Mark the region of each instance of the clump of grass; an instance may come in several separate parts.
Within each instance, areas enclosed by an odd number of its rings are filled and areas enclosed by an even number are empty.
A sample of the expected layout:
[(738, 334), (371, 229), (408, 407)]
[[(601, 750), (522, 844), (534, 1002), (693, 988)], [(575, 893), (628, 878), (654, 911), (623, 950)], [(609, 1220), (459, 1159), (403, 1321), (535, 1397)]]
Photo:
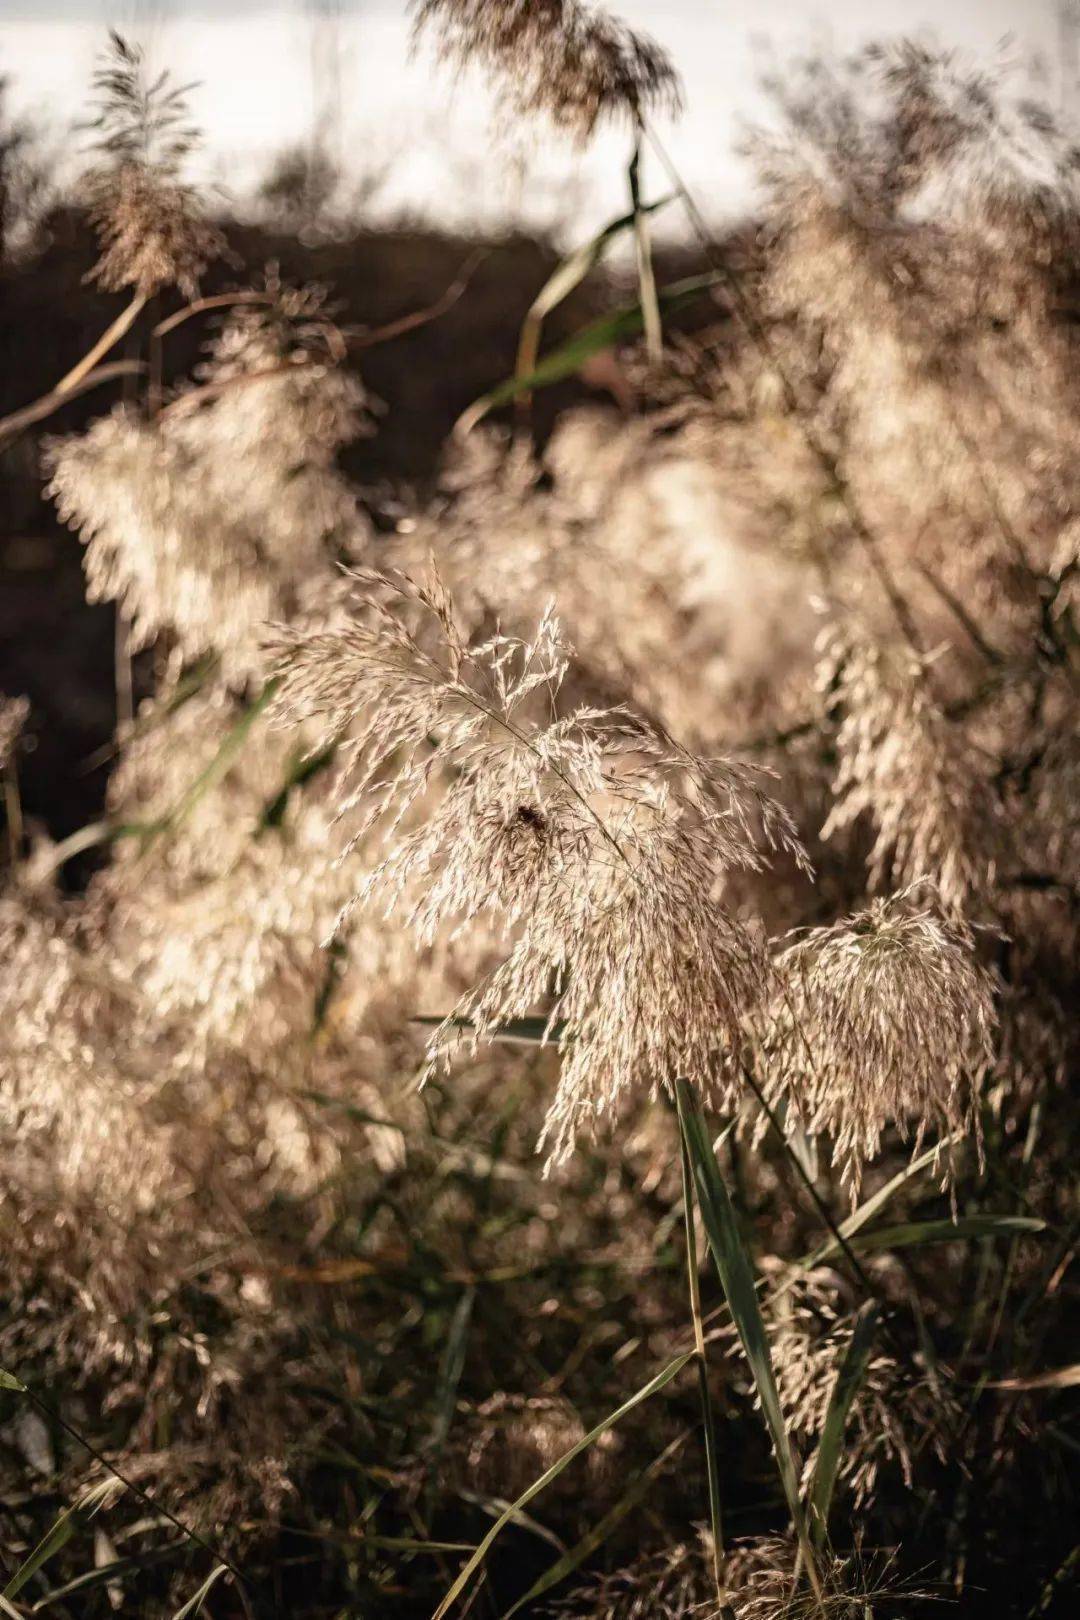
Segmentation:
[[(910, 1613), (943, 1584), (973, 1616), (999, 1601), (1051, 1615), (1071, 1579), (1068, 1313), (1072, 1287), (1076, 928), (1075, 338), (1052, 314), (1074, 222), (1073, 165), (1054, 121), (995, 108), (998, 90), (921, 51), (891, 52), (787, 88), (788, 137), (765, 154), (772, 193), (755, 277), (721, 263), (741, 324), (626, 364), (641, 393), (633, 421), (571, 413), (546, 452), (487, 433), (458, 445), (442, 491), (379, 541), (334, 454), (368, 423), (325, 292), (268, 280), (217, 301), (192, 297), (213, 236), (178, 175), (191, 138), (177, 91), (146, 82), (137, 50), (116, 41), (99, 90), (104, 280), (142, 302), (170, 284), (190, 301), (156, 328), (145, 392), (47, 451), (54, 498), (84, 541), (89, 594), (120, 605), (152, 663), (156, 693), (120, 732), (105, 818), (53, 850), (19, 820), (12, 765), (25, 705), (0, 708), (10, 852), (0, 891), (0, 1138), (8, 1171), (0, 1207), (0, 1521), (9, 1607), (328, 1616), (536, 1610), (608, 1617)], [(587, 134), (602, 116), (626, 116), (638, 137), (675, 82), (662, 54), (585, 8), (433, 5), (418, 11), (449, 51), (503, 73), (516, 104)], [(229, 307), (192, 381), (167, 395), (159, 375), (163, 336)], [(108, 857), (82, 894), (53, 886), (70, 852), (99, 842)], [(50, 410), (90, 374), (119, 327), (48, 396)]]

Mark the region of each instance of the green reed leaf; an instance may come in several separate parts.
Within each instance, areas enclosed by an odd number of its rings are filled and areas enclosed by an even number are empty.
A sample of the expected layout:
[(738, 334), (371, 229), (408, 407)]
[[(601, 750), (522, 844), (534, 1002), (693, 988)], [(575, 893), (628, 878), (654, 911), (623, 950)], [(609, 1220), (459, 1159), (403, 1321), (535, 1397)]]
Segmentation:
[(830, 1506), (841, 1462), (845, 1429), (852, 1406), (867, 1372), (879, 1315), (877, 1303), (869, 1300), (861, 1308), (856, 1317), (853, 1334), (837, 1373), (819, 1440), (809, 1494), (809, 1504), (812, 1534), (818, 1547), (824, 1544)]
[(513, 1503), (502, 1512), (462, 1569), (436, 1611), (433, 1620), (443, 1620), (467, 1586), (470, 1579), (483, 1562), (497, 1537), (518, 1512), (544, 1490), (572, 1461), (632, 1410), (668, 1384), (693, 1358), (693, 1352), (688, 1352), (675, 1358), (624, 1403), (606, 1417), (565, 1453)]

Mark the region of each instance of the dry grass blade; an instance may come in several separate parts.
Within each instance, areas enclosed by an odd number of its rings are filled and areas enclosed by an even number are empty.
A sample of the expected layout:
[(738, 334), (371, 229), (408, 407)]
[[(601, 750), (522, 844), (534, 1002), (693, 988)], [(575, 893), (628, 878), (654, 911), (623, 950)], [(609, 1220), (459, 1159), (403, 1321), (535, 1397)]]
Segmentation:
[(1050, 1389), (1065, 1389), (1080, 1386), (1080, 1362), (1039, 1374), (988, 1381), (985, 1387), (1009, 1391), (1020, 1391)]
[(504, 1614), (503, 1620), (509, 1620), (526, 1606), (559, 1584), (584, 1563), (605, 1541), (627, 1514), (646, 1497), (669, 1463), (685, 1443), (688, 1434), (684, 1433), (675, 1438), (653, 1462), (635, 1478), (618, 1503), (594, 1525), (584, 1537), (557, 1560)]
[(172, 1620), (192, 1620), (199, 1614), (208, 1595), (221, 1576), (227, 1573), (227, 1567), (219, 1564), (210, 1574), (188, 1601), (172, 1615)]
[(463, 1593), (472, 1577), (482, 1564), (497, 1537), (518, 1512), (538, 1495), (578, 1456), (637, 1406), (670, 1383), (692, 1358), (692, 1353), (686, 1353), (673, 1360), (633, 1395), (592, 1429), (562, 1456), (500, 1515), (464, 1566), (435, 1612), (433, 1620), (443, 1620)]
[[(926, 1150), (911, 1161), (882, 1187), (860, 1203), (858, 1207), (839, 1224), (838, 1231), (845, 1240), (849, 1240), (880, 1212), (903, 1187), (921, 1171), (937, 1162), (943, 1150), (948, 1150), (959, 1138), (953, 1136)], [(812, 1267), (825, 1257), (826, 1251), (833, 1253), (837, 1247), (834, 1241), (807, 1258), (804, 1263)]]
[[(591, 323), (549, 353), (526, 375), (516, 375), (487, 392), (463, 413), (454, 427), (455, 436), (465, 437), (493, 410), (519, 397), (573, 376), (595, 354), (642, 332), (645, 318), (642, 306), (639, 302), (624, 307)], [(711, 272), (682, 279), (657, 290), (657, 302), (661, 312), (674, 313), (689, 305), (717, 284), (717, 275)]]
[(624, 232), (636, 229), (639, 215), (648, 215), (662, 208), (671, 198), (663, 198), (652, 204), (643, 205), (612, 221), (593, 237), (563, 259), (545, 283), (531, 305), (521, 328), (515, 371), (515, 382), (530, 376), (536, 371), (540, 339), (544, 320), (586, 277), (602, 259), (609, 246)]

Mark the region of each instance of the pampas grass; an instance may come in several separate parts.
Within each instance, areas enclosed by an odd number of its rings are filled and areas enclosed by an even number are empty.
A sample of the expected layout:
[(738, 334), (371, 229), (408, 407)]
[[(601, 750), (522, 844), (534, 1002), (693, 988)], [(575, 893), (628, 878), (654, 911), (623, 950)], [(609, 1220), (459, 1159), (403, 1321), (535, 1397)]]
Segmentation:
[[(97, 81), (97, 170), (82, 199), (102, 234), (98, 280), (133, 299), (97, 356), (162, 288), (189, 300), (168, 322), (208, 320), (203, 360), (185, 384), (150, 387), (45, 447), (49, 494), (82, 543), (88, 596), (123, 613), (155, 688), (118, 737), (103, 819), (55, 847), (13, 813), (0, 894), (0, 1239), (0, 1468), (8, 1606), (178, 1612), (203, 1586), (204, 1613), (365, 1614), (550, 1612), (615, 1617), (912, 1613), (943, 1585), (973, 1617), (1000, 1603), (1051, 1615), (1070, 1578), (1069, 1341), (1077, 915), (1076, 342), (1058, 313), (1075, 240), (1075, 160), (1058, 124), (945, 58), (904, 47), (785, 82), (783, 133), (757, 150), (769, 191), (737, 324), (624, 358), (640, 396), (634, 418), (568, 410), (545, 450), (487, 429), (454, 446), (434, 496), (401, 495), (396, 532), (380, 535), (335, 457), (372, 422), (325, 291), (268, 276), (234, 304), (193, 298), (197, 276), (221, 243), (180, 174), (192, 138), (179, 96), (119, 40)], [(591, 7), (431, 3), (416, 12), (446, 56), (493, 72), (519, 114), (544, 113), (582, 139), (609, 116), (641, 133), (678, 88), (664, 53)], [(10, 787), (29, 712), (0, 703), (0, 762)], [(57, 884), (73, 851), (101, 856), (79, 893)], [(838, 1449), (819, 1516), (818, 1463), (827, 1431)]]

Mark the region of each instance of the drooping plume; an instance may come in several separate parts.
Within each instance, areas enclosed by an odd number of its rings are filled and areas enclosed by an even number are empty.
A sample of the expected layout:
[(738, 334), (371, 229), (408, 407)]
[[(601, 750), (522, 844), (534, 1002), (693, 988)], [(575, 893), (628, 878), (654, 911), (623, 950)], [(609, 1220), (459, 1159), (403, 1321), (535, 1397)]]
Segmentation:
[(648, 37), (640, 35), (602, 10), (575, 0), (416, 0), (415, 9), (417, 33), (434, 33), (442, 56), (460, 66), (474, 63), (491, 73), (503, 98), (524, 117), (543, 112), (580, 141), (588, 138), (600, 121), (622, 117), (638, 124), (648, 111), (677, 109), (681, 95), (678, 77), (668, 55)]

